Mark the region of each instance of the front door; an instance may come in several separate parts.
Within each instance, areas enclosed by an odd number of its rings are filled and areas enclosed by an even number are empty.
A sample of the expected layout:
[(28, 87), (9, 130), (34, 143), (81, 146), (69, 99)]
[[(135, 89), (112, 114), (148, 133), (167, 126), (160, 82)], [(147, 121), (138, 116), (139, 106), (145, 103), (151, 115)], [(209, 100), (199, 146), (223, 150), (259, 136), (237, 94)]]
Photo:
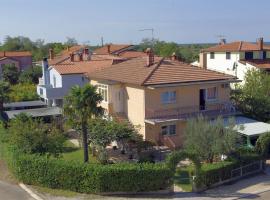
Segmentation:
[(201, 110), (205, 110), (205, 89), (200, 89), (199, 101), (200, 109)]

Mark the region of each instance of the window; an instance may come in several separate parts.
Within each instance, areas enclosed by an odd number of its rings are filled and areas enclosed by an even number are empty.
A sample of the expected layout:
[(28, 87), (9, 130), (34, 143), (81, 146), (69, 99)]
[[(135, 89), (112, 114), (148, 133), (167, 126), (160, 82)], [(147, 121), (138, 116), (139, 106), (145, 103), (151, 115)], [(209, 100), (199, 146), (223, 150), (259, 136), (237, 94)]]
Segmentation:
[(54, 74), (53, 77), (53, 87), (56, 88), (56, 78)]
[(215, 53), (214, 52), (210, 52), (210, 59), (215, 59)]
[(101, 94), (102, 97), (104, 102), (108, 102), (108, 85), (98, 84), (97, 86), (99, 94)]
[(163, 104), (176, 103), (176, 91), (171, 91), (169, 92), (163, 92), (161, 95), (161, 100)]
[(173, 125), (169, 125), (163, 126), (161, 127), (161, 131), (162, 135), (175, 135), (176, 133), (176, 125), (175, 124)]
[(266, 59), (267, 57), (267, 52), (265, 50), (263, 53), (263, 59)]
[(43, 89), (41, 88), (39, 89), (40, 95), (43, 95)]
[(229, 60), (231, 59), (231, 52), (226, 52), (226, 59)]
[(245, 52), (245, 60), (249, 60), (253, 59), (253, 52)]
[(211, 101), (212, 100), (216, 100), (217, 98), (217, 87), (213, 87), (211, 88), (207, 88), (206, 93), (206, 99)]

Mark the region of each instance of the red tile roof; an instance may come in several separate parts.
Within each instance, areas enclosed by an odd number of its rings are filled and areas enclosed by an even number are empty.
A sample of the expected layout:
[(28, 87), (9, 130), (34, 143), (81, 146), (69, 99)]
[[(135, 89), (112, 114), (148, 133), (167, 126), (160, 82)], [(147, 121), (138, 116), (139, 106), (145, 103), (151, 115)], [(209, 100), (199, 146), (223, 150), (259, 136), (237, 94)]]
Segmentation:
[(71, 74), (85, 74), (85, 73), (89, 75), (91, 73), (105, 68), (110, 66), (112, 64), (112, 60), (89, 60), (91, 61), (86, 61), (70, 62), (66, 62), (62, 64), (58, 64), (51, 67), (51, 68), (55, 69), (58, 73), (62, 75)]
[(253, 60), (245, 60), (239, 61), (244, 64), (246, 64), (247, 63), (256, 67), (260, 69), (263, 69), (270, 70), (270, 59), (255, 59)]
[[(224, 52), (228, 51), (231, 52), (248, 51), (259, 51), (260, 49), (257, 43), (253, 43), (241, 41), (237, 41), (235, 42), (228, 43), (224, 44), (220, 44), (212, 47), (207, 48), (202, 50), (202, 52)], [(270, 50), (270, 46), (264, 44), (263, 46), (263, 50)]]
[[(120, 53), (121, 51), (129, 48), (133, 46), (134, 45), (124, 44), (108, 44), (110, 45), (106, 45), (100, 48), (94, 50), (95, 55), (96, 54), (114, 54), (118, 52)], [(108, 51), (108, 46), (110, 46), (110, 53)]]
[(29, 51), (0, 51), (0, 57), (19, 57), (28, 56), (32, 56), (31, 52)]
[(98, 71), (91, 74), (90, 77), (103, 80), (109, 80), (121, 82), (147, 86), (147, 85), (170, 84), (185, 83), (205, 81), (211, 81), (224, 80), (231, 81), (236, 79), (236, 77), (217, 72), (196, 67), (177, 61), (165, 60), (160, 57), (156, 57), (153, 65), (146, 67), (146, 57), (139, 57), (112, 66), (103, 70)]
[(124, 51), (120, 53), (119, 54), (120, 57), (125, 58), (129, 58), (127, 59), (132, 58), (141, 57), (146, 56), (146, 53), (145, 52), (133, 51), (129, 50), (131, 51)]

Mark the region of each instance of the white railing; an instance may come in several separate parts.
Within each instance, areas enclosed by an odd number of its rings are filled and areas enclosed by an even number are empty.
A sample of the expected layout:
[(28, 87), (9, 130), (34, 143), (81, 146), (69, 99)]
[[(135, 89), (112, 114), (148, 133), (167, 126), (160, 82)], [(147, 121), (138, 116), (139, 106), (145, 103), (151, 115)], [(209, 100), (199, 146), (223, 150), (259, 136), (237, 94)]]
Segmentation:
[(39, 78), (39, 84), (37, 85), (44, 85), (44, 79), (43, 78)]

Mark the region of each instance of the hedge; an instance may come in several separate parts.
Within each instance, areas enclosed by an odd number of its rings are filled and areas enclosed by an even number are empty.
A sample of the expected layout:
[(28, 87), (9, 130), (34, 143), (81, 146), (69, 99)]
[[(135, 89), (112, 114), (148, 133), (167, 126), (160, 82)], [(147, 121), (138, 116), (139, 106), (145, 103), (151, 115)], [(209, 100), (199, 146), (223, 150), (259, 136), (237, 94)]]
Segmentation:
[(171, 187), (173, 178), (173, 172), (165, 164), (157, 164), (145, 163), (137, 164), (123, 163), (107, 165), (95, 164), (86, 164), (66, 161), (53, 158), (48, 158), (44, 156), (17, 153), (13, 153), (9, 163), (10, 167), (17, 178), (27, 184), (45, 186), (45, 187), (63, 189), (84, 193), (94, 193), (117, 192), (142, 192), (162, 190)]

